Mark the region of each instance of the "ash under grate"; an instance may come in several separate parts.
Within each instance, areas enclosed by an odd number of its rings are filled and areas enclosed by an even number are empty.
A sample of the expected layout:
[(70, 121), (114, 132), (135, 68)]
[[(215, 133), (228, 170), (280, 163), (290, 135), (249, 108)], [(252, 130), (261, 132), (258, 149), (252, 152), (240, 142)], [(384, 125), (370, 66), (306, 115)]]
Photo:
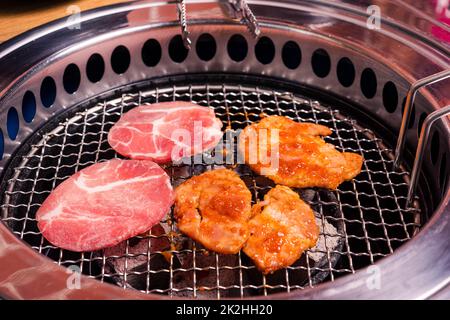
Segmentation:
[[(40, 142), (34, 144), (7, 181), (5, 193), (2, 203), (3, 219), (16, 235), (28, 243), (36, 250), (66, 267), (75, 266), (84, 274), (96, 279), (149, 293), (194, 297), (243, 297), (253, 295), (266, 295), (276, 292), (307, 288), (324, 281), (330, 281), (373, 263), (378, 259), (389, 255), (418, 231), (420, 212), (416, 209), (405, 209), (408, 173), (393, 170), (392, 152), (374, 132), (336, 110), (321, 103), (292, 93), (247, 86), (206, 84), (166, 87), (126, 94), (119, 99), (106, 101), (81, 110), (45, 131)], [(106, 142), (108, 131), (124, 112), (141, 104), (173, 100), (189, 100), (212, 107), (230, 133), (259, 120), (262, 114), (286, 116), (297, 121), (307, 121), (327, 125), (334, 133), (325, 139), (340, 150), (361, 153), (365, 159), (361, 174), (354, 180), (341, 185), (336, 192), (316, 189), (298, 190), (303, 198), (314, 208), (321, 230), (320, 244), (309, 251), (294, 265), (269, 276), (263, 276), (243, 253), (236, 255), (222, 255), (211, 252), (178, 233), (171, 215), (147, 234), (133, 238), (114, 248), (92, 253), (74, 253), (52, 246), (40, 234), (34, 217), (37, 209), (54, 188), (77, 171), (96, 162), (118, 157)], [(261, 198), (274, 185), (268, 179), (255, 175), (244, 165), (234, 167), (252, 192), (254, 201)], [(165, 167), (175, 186), (195, 175), (214, 168), (214, 165), (171, 165)]]

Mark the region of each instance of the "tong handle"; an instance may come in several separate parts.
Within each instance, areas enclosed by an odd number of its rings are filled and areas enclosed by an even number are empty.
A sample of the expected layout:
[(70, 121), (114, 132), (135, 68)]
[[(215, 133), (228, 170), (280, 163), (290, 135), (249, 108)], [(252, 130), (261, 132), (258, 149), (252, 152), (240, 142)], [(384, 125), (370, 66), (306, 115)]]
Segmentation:
[(255, 16), (245, 0), (226, 0), (230, 5), (235, 17), (240, 20), (241, 23), (245, 24), (252, 35), (255, 38), (259, 37), (260, 33), (261, 33), (259, 25), (257, 20)]
[[(246, 25), (249, 31), (254, 38), (258, 38), (261, 32), (258, 22), (255, 16), (245, 0), (220, 0), (221, 2), (226, 4), (229, 9), (231, 15), (235, 18), (239, 19), (241, 23)], [(177, 9), (179, 22), (181, 27), (181, 34), (184, 47), (190, 51), (192, 42), (190, 38), (190, 34), (188, 30), (187, 18), (186, 5), (186, 0), (176, 0)]]
[(186, 49), (190, 50), (192, 42), (189, 36), (190, 34), (188, 30), (187, 24), (187, 20), (186, 5), (185, 0), (178, 0), (176, 4), (177, 6), (177, 10), (180, 24), (181, 28), (181, 34), (183, 42), (184, 45)]

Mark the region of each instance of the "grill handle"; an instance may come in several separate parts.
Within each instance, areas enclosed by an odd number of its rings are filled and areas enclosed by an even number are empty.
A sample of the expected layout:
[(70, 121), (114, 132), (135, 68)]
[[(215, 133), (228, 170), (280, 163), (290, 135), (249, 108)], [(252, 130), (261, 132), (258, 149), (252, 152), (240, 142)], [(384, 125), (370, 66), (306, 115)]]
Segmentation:
[(411, 176), (407, 199), (407, 206), (411, 205), (413, 201), (416, 187), (418, 182), (418, 179), (423, 160), (425, 149), (428, 143), (430, 130), (434, 122), (439, 119), (447, 115), (450, 115), (450, 104), (448, 106), (433, 112), (426, 117), (423, 124), (420, 135), (419, 140), (412, 171)]
[(412, 84), (407, 94), (404, 111), (402, 117), (402, 121), (395, 151), (394, 165), (394, 169), (398, 168), (402, 159), (403, 152), (406, 136), (406, 132), (409, 124), (412, 106), (413, 106), (416, 94), (418, 90), (424, 87), (444, 80), (450, 77), (450, 69), (448, 69), (429, 76), (419, 80)]

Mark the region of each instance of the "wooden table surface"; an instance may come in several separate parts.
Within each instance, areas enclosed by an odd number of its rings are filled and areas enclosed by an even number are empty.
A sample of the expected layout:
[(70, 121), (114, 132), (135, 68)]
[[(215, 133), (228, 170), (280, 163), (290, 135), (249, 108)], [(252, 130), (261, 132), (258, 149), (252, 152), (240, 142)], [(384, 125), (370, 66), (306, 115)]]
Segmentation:
[(68, 16), (74, 12), (70, 10), (77, 7), (70, 6), (77, 6), (81, 11), (116, 3), (125, 2), (128, 0), (0, 0), (0, 42), (7, 40), (23, 32), (50, 21), (63, 17)]

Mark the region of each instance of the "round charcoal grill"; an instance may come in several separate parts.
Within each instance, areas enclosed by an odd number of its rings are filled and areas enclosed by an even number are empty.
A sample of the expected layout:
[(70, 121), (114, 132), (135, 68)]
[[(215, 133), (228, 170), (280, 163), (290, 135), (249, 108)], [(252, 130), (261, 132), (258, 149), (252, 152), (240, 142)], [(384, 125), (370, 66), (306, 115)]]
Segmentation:
[[(382, 1), (383, 17), (380, 30), (367, 29), (366, 7), (335, 2), (331, 5), (321, 1), (248, 1), (257, 18), (261, 33), (257, 39), (239, 20), (239, 11), (229, 2), (187, 1), (187, 24), (181, 19), (182, 30), (187, 27), (192, 45), (189, 51), (180, 32), (176, 3), (132, 3), (107, 7), (82, 14), (80, 21), (58, 21), (31, 31), (0, 46), (0, 177), (0, 209), (0, 296), (8, 298), (242, 298), (255, 297), (298, 298), (425, 298), (447, 294), (450, 276), (449, 213), (450, 130), (448, 118), (436, 117), (445, 114), (450, 100), (449, 51), (429, 30), (449, 32), (449, 27), (420, 15), (420, 26), (411, 31), (417, 11), (392, 1)], [(36, 211), (53, 189), (77, 171), (95, 163), (118, 157), (107, 143), (107, 133), (123, 113), (139, 105), (172, 100), (192, 101), (212, 108), (224, 124), (224, 138), (235, 152), (227, 152), (219, 157), (213, 152), (206, 152), (201, 163), (170, 165), (164, 167), (175, 186), (195, 175), (218, 167), (227, 167), (238, 172), (251, 191), (255, 202), (274, 186), (273, 182), (252, 172), (246, 165), (236, 163), (235, 143), (239, 130), (267, 115), (281, 115), (300, 122), (306, 121), (327, 125), (334, 133), (325, 139), (340, 150), (360, 153), (365, 159), (361, 174), (334, 190), (314, 189), (295, 190), (313, 207), (321, 232), (318, 245), (304, 253), (296, 264), (270, 275), (262, 275), (245, 254), (223, 255), (211, 252), (179, 233), (171, 213), (149, 232), (128, 240), (115, 247), (95, 252), (74, 253), (52, 246), (39, 232), (35, 218)], [(429, 129), (430, 139), (426, 139), (414, 158), (421, 130)], [(83, 274), (79, 288), (73, 281), (78, 272)]]

